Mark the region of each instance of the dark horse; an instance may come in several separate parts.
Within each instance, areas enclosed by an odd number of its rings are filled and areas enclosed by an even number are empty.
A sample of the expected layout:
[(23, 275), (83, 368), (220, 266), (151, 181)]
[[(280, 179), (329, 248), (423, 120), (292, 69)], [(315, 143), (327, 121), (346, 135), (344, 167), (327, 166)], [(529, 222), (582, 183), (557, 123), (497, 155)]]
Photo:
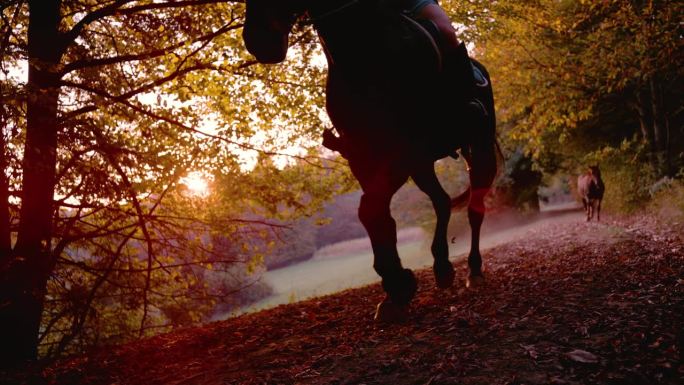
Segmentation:
[(586, 173), (579, 176), (577, 184), (578, 186), (578, 193), (582, 201), (583, 206), (587, 216), (585, 220), (590, 221), (593, 217), (594, 212), (596, 211), (597, 221), (600, 221), (600, 215), (601, 203), (605, 190), (605, 186), (603, 181), (601, 178), (601, 173), (598, 165), (594, 166), (590, 166)]
[[(461, 103), (446, 104), (450, 90), (442, 85), (440, 52), (435, 38), (428, 32), (430, 25), (422, 26), (381, 0), (247, 0), (247, 13), (243, 36), (247, 48), (261, 63), (277, 63), (284, 60), (288, 47), (288, 36), (296, 20), (311, 22), (317, 32), (328, 61), (327, 98), (326, 109), (346, 149), (341, 153), (348, 159), (350, 168), (363, 190), (358, 215), (370, 238), (374, 255), (374, 268), (381, 278), (387, 297), (379, 304), (376, 319), (391, 320), (405, 316), (407, 308), (417, 289), (416, 279), (411, 271), (403, 268), (397, 250), (396, 224), (390, 213), (390, 201), (397, 190), (410, 178), (431, 199), (437, 218), (431, 249), (434, 259), (433, 269), (437, 286), (444, 289), (453, 285), (454, 269), (448, 257), (447, 228), (451, 210), (457, 202), (469, 199), (468, 216), (472, 231), (472, 243), (468, 259), (470, 284), (483, 280), (482, 260), (479, 248), (480, 229), (484, 216), (484, 198), (493, 183), (497, 168), (498, 150), (495, 137), (495, 121), (492, 91), (487, 72), (481, 64), (474, 62), (485, 79), (476, 92), (490, 114), (483, 120), (474, 123)], [(466, 161), (470, 172), (470, 188), (458, 198), (451, 199), (435, 175), (434, 162), (454, 153), (457, 148)]]

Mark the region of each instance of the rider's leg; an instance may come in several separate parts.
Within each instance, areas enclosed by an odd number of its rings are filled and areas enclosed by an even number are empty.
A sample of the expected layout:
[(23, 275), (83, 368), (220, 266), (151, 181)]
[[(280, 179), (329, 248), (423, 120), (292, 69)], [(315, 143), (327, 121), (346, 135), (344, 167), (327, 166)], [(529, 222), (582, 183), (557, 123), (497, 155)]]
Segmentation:
[(456, 31), (451, 22), (451, 21), (446, 13), (440, 6), (433, 2), (425, 5), (415, 11), (415, 17), (432, 21), (436, 25), (440, 32), (444, 41), (442, 43), (448, 46), (455, 47), (462, 43), (457, 38)]
[(427, 19), (435, 23), (441, 34), (442, 40), (440, 45), (442, 50), (446, 79), (449, 84), (449, 89), (457, 95), (461, 105), (468, 104), (469, 110), (474, 113), (473, 119), (478, 119), (487, 114), (482, 103), (473, 96), (476, 85), (476, 81), (473, 72), (473, 68), (465, 44), (458, 39), (456, 31), (446, 13), (440, 6), (432, 2), (415, 10), (414, 17)]

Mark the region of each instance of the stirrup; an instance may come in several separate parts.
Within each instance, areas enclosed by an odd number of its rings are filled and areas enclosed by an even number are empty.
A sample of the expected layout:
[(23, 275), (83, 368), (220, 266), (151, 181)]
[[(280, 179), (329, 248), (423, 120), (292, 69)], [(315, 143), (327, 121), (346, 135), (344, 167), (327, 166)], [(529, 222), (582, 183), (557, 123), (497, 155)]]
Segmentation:
[(473, 71), (473, 75), (475, 86), (484, 88), (489, 86), (489, 82), (483, 72), (476, 66), (471, 62), (471, 66)]
[(472, 98), (468, 103), (468, 107), (471, 108), (476, 111), (484, 117), (488, 117), (489, 115), (486, 108), (482, 102), (478, 99), (476, 98)]

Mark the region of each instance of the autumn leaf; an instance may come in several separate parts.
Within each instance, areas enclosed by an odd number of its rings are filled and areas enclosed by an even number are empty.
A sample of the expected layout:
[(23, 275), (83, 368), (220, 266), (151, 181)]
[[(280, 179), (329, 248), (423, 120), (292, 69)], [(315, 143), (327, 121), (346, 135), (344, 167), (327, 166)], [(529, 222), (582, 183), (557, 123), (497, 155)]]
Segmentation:
[(597, 356), (587, 351), (579, 349), (575, 349), (565, 354), (567, 357), (576, 362), (587, 363), (596, 363), (600, 360)]

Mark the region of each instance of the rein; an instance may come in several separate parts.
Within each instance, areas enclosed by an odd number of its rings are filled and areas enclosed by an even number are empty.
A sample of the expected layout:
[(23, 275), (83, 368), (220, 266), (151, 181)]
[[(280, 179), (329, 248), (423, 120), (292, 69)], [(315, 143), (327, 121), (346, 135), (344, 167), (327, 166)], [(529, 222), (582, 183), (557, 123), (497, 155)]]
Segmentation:
[(351, 0), (333, 9), (316, 16), (311, 16), (307, 19), (300, 22), (299, 25), (312, 25), (324, 19), (334, 15), (350, 7), (359, 3), (359, 0)]

